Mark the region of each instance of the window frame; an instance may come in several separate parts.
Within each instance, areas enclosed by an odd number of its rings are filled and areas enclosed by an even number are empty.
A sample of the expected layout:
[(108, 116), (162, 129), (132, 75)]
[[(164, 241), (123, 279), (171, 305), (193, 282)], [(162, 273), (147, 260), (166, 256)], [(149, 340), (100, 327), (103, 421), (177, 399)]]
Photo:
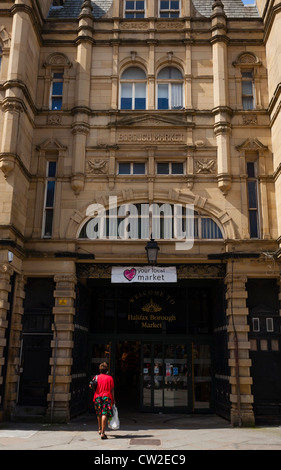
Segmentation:
[[(52, 70), (52, 76), (50, 90), (49, 109), (52, 111), (60, 111), (62, 110), (63, 102), (63, 98), (64, 78), (64, 71), (62, 70)], [(54, 94), (53, 92), (53, 88), (55, 83), (61, 83), (62, 87), (61, 94)], [(56, 99), (61, 99), (61, 104), (59, 109), (53, 107), (53, 100), (55, 100)], [(54, 77), (55, 74), (61, 75), (61, 77)]]
[(260, 328), (260, 318), (258, 317), (253, 317), (252, 320), (252, 329), (253, 333), (257, 333), (261, 331)]
[[(185, 170), (186, 170), (184, 161), (162, 161), (160, 160), (155, 162), (156, 167), (155, 168), (155, 172), (157, 176), (180, 176), (185, 175)], [(158, 164), (167, 164), (169, 165), (168, 169), (168, 173), (158, 173)], [(183, 173), (173, 173), (172, 170), (173, 164), (182, 164)]]
[[(194, 241), (211, 241), (220, 242), (224, 240), (224, 231), (220, 224), (212, 217), (206, 214), (194, 210)], [(165, 230), (165, 220), (174, 221), (175, 209), (176, 204), (173, 204), (173, 212), (166, 220), (164, 215), (160, 213), (159, 222), (159, 237), (154, 237), (158, 240), (168, 240), (173, 241), (177, 240), (174, 230), (175, 228), (172, 221), (170, 228), (172, 236), (170, 238), (161, 236)], [(137, 205), (138, 215), (135, 229), (138, 234), (138, 237), (128, 237), (128, 239), (135, 240), (144, 240), (139, 235), (142, 233), (140, 225), (141, 218), (145, 216), (141, 213), (140, 209), (142, 205), (148, 203), (138, 203)], [(202, 236), (206, 233), (206, 228), (202, 222), (203, 219), (209, 221), (211, 221), (214, 226), (209, 226), (207, 231), (210, 233), (212, 232), (221, 235), (217, 237), (212, 237)], [(87, 224), (92, 220), (89, 217), (80, 228), (77, 234), (78, 239), (87, 239), (89, 238), (81, 235), (86, 231)], [(104, 229), (106, 233), (105, 238), (110, 240), (110, 235), (108, 231), (109, 211), (106, 211)], [(118, 214), (117, 219), (117, 223), (116, 230), (119, 223), (127, 218), (126, 210), (123, 215), (119, 214), (120, 205), (117, 209)], [(186, 228), (186, 224), (190, 217), (189, 213), (182, 213), (182, 219), (184, 226), (185, 224), (184, 231)], [(155, 203), (159, 206), (165, 205), (165, 203)], [(104, 240), (104, 238), (97, 238), (95, 240)], [(148, 238), (149, 240), (149, 234), (147, 234)], [(185, 210), (184, 206), (182, 210)]]
[(273, 334), (274, 330), (274, 321), (273, 317), (266, 317), (266, 331), (268, 332), (272, 332)]
[[(183, 110), (185, 106), (184, 87), (184, 78), (183, 73), (178, 67), (172, 66), (167, 66), (158, 71), (156, 82), (156, 109), (161, 111), (162, 110), (173, 110), (171, 111)], [(168, 107), (159, 107), (159, 85), (168, 85)], [(181, 85), (181, 106), (172, 107), (172, 93), (174, 85)], [(166, 78), (159, 78), (159, 74), (166, 69), (174, 69), (181, 73), (182, 79)]]
[[(131, 162), (122, 161), (118, 161), (118, 163), (117, 172), (118, 176), (142, 176), (146, 175), (146, 164), (145, 162), (129, 161)], [(130, 173), (120, 173), (120, 164), (124, 163), (123, 164), (125, 163), (130, 165)], [(143, 164), (144, 166), (144, 173), (134, 173), (134, 165), (136, 164)]]
[[(134, 19), (134, 20), (138, 19), (142, 19), (146, 17), (146, 0), (141, 0), (144, 4), (144, 8), (139, 10), (136, 9), (137, 4), (136, 6), (138, 0), (132, 0), (134, 4), (134, 8), (132, 9), (125, 8), (128, 0), (124, 0), (123, 9), (123, 18), (126, 19)], [(136, 16), (139, 11), (143, 12), (143, 16), (139, 16), (139, 17)], [(125, 15), (129, 12), (134, 15), (132, 17), (128, 17)]]
[[(42, 238), (52, 238), (53, 227), (54, 215), (55, 204), (56, 192), (56, 187), (57, 165), (57, 160), (51, 159), (47, 161), (46, 168), (46, 180), (45, 184), (44, 203), (44, 208), (42, 228)], [(47, 205), (48, 191), (49, 182), (50, 183), (54, 183), (53, 196), (53, 198), (52, 205)], [(46, 232), (46, 226), (48, 217), (47, 214), (51, 212), (51, 227), (50, 232)], [(50, 175), (50, 163), (55, 163), (55, 173), (54, 175)]]
[[(252, 68), (243, 68), (241, 71), (241, 81), (242, 101), (242, 107), (244, 111), (251, 111), (255, 109), (256, 107), (255, 100), (255, 96), (254, 75), (254, 69)], [(243, 84), (246, 83), (251, 83), (252, 91), (252, 93), (244, 93), (243, 88)], [(246, 107), (245, 100), (248, 100), (251, 99), (251, 107)], [(242, 74), (247, 74), (251, 73), (251, 77), (242, 76), (244, 75)]]
[[(258, 162), (256, 161), (246, 160), (247, 176), (247, 199), (248, 213), (249, 231), (250, 239), (260, 239), (261, 234), (260, 211), (259, 193), (258, 174)], [(252, 197), (250, 194), (250, 188), (254, 183), (255, 199), (256, 207), (250, 207)], [(256, 233), (255, 235), (253, 228), (251, 225), (253, 221), (252, 216), (253, 213), (255, 213)], [(249, 164), (253, 164), (254, 173), (253, 175), (249, 175)]]
[[(179, 18), (181, 14), (181, 1), (179, 0), (177, 0), (179, 5), (178, 4), (178, 9), (172, 9), (171, 6), (171, 2), (175, 0), (167, 0), (169, 3), (169, 7), (170, 8), (166, 9), (161, 8), (161, 1), (163, 0), (159, 0), (158, 5), (158, 17), (162, 19), (165, 18), (171, 19), (175, 18)], [(165, 12), (163, 11), (168, 12), (168, 16), (161, 16), (161, 12)], [(172, 13), (177, 11), (178, 12), (178, 16), (171, 16)]]
[[(119, 102), (119, 108), (120, 110), (129, 111), (138, 111), (147, 110), (147, 95), (148, 91), (147, 82), (147, 76), (146, 72), (143, 68), (136, 66), (129, 66), (123, 71), (121, 76), (120, 78), (119, 97), (120, 95)], [(122, 105), (122, 86), (125, 84), (131, 84), (132, 86), (132, 91), (131, 98), (132, 104), (131, 108), (123, 108)], [(138, 85), (139, 84), (145, 84), (145, 107), (143, 108), (136, 108), (136, 85)], [(129, 70), (135, 68), (140, 70), (145, 73), (145, 78), (126, 78), (122, 78), (125, 72)]]

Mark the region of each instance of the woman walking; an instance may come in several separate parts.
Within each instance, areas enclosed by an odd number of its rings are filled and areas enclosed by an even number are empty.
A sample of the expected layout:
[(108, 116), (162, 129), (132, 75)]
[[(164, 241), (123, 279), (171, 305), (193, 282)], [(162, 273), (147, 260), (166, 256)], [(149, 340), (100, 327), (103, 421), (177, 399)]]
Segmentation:
[(100, 364), (99, 369), (100, 373), (97, 377), (97, 386), (94, 395), (93, 400), (97, 417), (99, 429), (99, 434), (101, 435), (101, 439), (107, 439), (105, 432), (106, 427), (108, 418), (112, 417), (112, 407), (115, 403), (114, 386), (114, 381), (112, 377), (108, 373), (108, 364), (104, 362), (105, 363)]

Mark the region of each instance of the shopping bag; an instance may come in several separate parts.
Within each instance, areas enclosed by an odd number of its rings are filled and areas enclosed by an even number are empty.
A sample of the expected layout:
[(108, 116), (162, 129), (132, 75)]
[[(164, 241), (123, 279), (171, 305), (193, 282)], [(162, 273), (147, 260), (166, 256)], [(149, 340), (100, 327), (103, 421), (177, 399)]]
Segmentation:
[(120, 423), (119, 419), (118, 412), (116, 405), (113, 405), (112, 409), (113, 411), (113, 416), (108, 422), (108, 427), (113, 430), (118, 430), (120, 427)]

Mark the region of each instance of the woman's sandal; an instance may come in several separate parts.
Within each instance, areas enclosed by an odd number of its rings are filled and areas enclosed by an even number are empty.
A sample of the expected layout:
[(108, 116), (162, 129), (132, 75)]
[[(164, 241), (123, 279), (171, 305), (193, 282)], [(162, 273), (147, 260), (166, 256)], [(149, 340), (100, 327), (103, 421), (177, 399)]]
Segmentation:
[(101, 438), (102, 440), (107, 439), (107, 435), (103, 434), (101, 434)]

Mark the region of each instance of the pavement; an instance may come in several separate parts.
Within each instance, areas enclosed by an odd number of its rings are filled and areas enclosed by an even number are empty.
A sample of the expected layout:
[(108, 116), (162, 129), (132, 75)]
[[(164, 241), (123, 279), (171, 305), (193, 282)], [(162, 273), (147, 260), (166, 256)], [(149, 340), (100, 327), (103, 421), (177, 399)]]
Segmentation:
[(11, 422), (0, 422), (0, 450), (36, 450), (91, 451), (92, 458), (96, 455), (105, 456), (118, 451), (127, 455), (133, 455), (128, 451), (138, 451), (138, 453), (166, 453), (177, 454), (191, 450), (207, 451), (228, 450), (281, 450), (281, 426), (258, 426), (251, 428), (242, 428), (232, 427), (229, 422), (215, 415), (200, 415), (156, 414), (137, 413), (133, 416), (125, 412), (119, 412), (121, 428), (115, 431), (107, 430), (108, 440), (100, 440), (95, 414), (89, 413), (78, 417), (65, 424), (54, 424)]

